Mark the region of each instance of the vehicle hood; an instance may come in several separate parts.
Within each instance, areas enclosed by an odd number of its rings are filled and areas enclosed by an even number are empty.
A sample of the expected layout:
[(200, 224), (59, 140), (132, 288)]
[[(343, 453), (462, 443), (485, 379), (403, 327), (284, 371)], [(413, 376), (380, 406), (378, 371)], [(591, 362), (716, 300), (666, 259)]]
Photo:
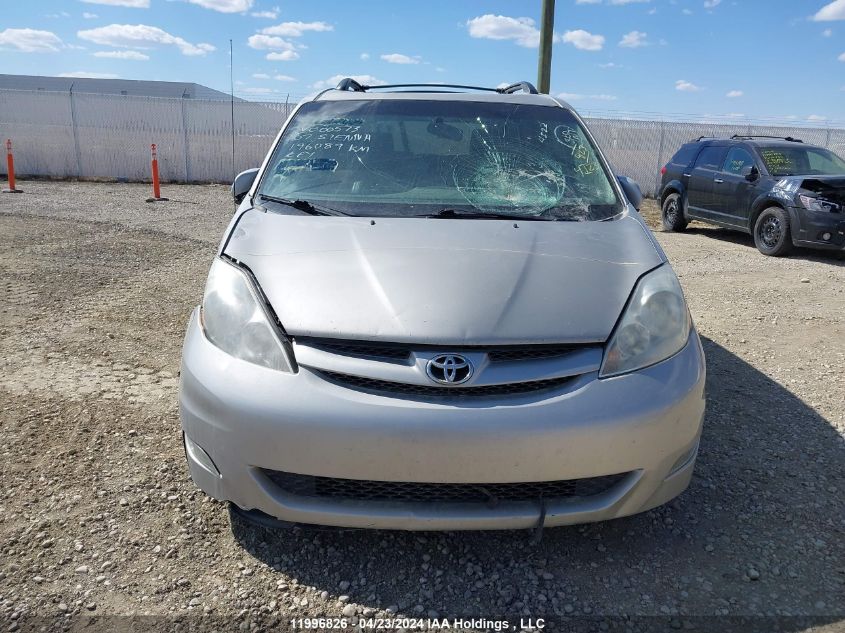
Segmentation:
[(845, 175), (802, 175), (785, 177), (777, 182), (775, 189), (785, 192), (787, 195), (797, 192), (803, 193), (841, 205), (845, 204)]
[(441, 344), (466, 345), (605, 341), (609, 336), (639, 276), (664, 261), (639, 219), (629, 216), (606, 222), (558, 222), (400, 218), (357, 218), (287, 215), (253, 209), (242, 215), (223, 251), (251, 269), (288, 335)]

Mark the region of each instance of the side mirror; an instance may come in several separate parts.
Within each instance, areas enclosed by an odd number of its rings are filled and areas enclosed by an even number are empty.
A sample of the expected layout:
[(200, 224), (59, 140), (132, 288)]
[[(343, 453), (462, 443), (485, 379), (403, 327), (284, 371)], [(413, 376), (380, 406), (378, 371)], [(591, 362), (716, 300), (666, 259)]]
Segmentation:
[(239, 173), (236, 177), (232, 185), (232, 193), (235, 205), (239, 205), (251, 188), (259, 171), (259, 168), (252, 168)]
[(747, 181), (752, 182), (756, 180), (759, 176), (759, 171), (755, 165), (747, 165), (742, 168), (741, 174)]
[(624, 192), (626, 197), (638, 212), (639, 211), (642, 203), (643, 197), (639, 184), (635, 181), (625, 176), (617, 176), (617, 179)]

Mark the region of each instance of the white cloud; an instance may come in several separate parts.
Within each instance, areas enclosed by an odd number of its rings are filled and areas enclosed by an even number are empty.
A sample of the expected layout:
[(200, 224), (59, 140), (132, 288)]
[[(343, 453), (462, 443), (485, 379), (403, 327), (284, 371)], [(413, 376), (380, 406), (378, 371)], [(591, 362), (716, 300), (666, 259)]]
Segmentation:
[(214, 46), (205, 43), (195, 44), (190, 43), (182, 38), (171, 34), (157, 27), (140, 24), (136, 25), (128, 25), (113, 24), (106, 26), (77, 32), (77, 36), (81, 39), (102, 45), (123, 48), (147, 49), (162, 45), (174, 45), (186, 56), (203, 56), (210, 52), (216, 50)]
[(150, 7), (150, 0), (81, 0), (84, 2), (94, 4), (135, 8), (141, 8), (145, 9)]
[(606, 63), (598, 64), (599, 67), (605, 69), (623, 68), (625, 67), (621, 65), (613, 62), (610, 62)]
[(360, 59), (365, 61), (370, 59), (370, 54), (365, 52), (360, 54)]
[(831, 37), (833, 33), (832, 29), (828, 28), (822, 32), (822, 35), (825, 37)]
[(250, 14), (252, 17), (268, 19), (276, 19), (278, 16), (278, 9), (274, 8), (273, 10), (269, 10), (252, 12)]
[(333, 26), (321, 21), (313, 22), (285, 22), (275, 26), (265, 28), (260, 31), (264, 34), (286, 37), (299, 37), (308, 31), (323, 32), (335, 30)]
[(64, 45), (61, 39), (52, 32), (27, 28), (18, 29), (12, 28), (8, 28), (0, 32), (0, 49), (29, 53), (36, 52), (58, 52)]
[(576, 4), (597, 4), (601, 3), (601, 0), (576, 0)]
[(83, 12), (82, 16), (83, 16), (84, 19), (97, 19), (99, 16), (96, 14), (88, 12)]
[(92, 54), (94, 57), (103, 58), (140, 61), (146, 61), (150, 59), (148, 55), (132, 50), (125, 51), (98, 51)]
[(263, 87), (248, 87), (241, 89), (241, 92), (247, 94), (262, 95), (271, 94), (277, 92), (277, 90), (269, 88)]
[(827, 121), (827, 117), (826, 117), (819, 115), (813, 114), (807, 117), (807, 122), (822, 122)]
[(562, 41), (571, 44), (580, 50), (595, 51), (601, 50), (604, 44), (605, 40), (604, 36), (592, 34), (582, 29), (567, 31), (563, 34)]
[(411, 57), (403, 54), (397, 53), (392, 53), (390, 54), (383, 54), (379, 57), (383, 60), (389, 63), (398, 64), (420, 64), (420, 57)]
[(701, 88), (693, 83), (685, 80), (677, 80), (675, 85), (675, 89), (679, 91), (692, 92), (696, 92), (701, 90)]
[(324, 80), (318, 81), (311, 86), (315, 89), (319, 90), (336, 87), (339, 82), (346, 77), (350, 77), (363, 85), (385, 85), (386, 82), (371, 75), (360, 75), (338, 74)]
[[(508, 16), (486, 14), (466, 21), (470, 37), (497, 40), (511, 40), (521, 46), (530, 48), (539, 46), (540, 32), (533, 19), (526, 17), (513, 18)], [(559, 41), (558, 37), (555, 33), (553, 41)]]
[(62, 13), (55, 13), (47, 14), (45, 17), (53, 19), (63, 18), (67, 18), (71, 17), (69, 13), (65, 11), (60, 12)]
[(618, 96), (607, 94), (591, 94), (569, 93), (559, 93), (556, 97), (568, 101), (586, 100), (599, 101), (614, 101), (618, 100)]
[(703, 5), (705, 9), (710, 9), (714, 8), (720, 4), (722, 0), (705, 0)]
[(288, 75), (281, 74), (277, 74), (272, 78), (278, 81), (283, 81), (287, 82), (291, 81), (295, 81), (297, 80), (293, 77)]
[(634, 48), (646, 46), (650, 45), (647, 39), (647, 33), (634, 30), (624, 35), (618, 45), (622, 47)]
[(248, 45), (252, 48), (258, 50), (267, 50), (271, 51), (266, 55), (266, 59), (270, 61), (293, 61), (299, 59), (300, 56), (296, 49), (298, 47), (293, 43), (280, 37), (272, 36), (261, 34), (254, 34), (248, 38)]
[(834, 0), (834, 1), (824, 6), (811, 18), (816, 21), (828, 21), (845, 20), (845, 0)]
[(686, 8), (685, 7), (682, 11), (683, 14), (686, 15), (692, 15), (693, 13), (690, 9)]
[(186, 0), (190, 3), (204, 8), (224, 13), (241, 13), (249, 11), (254, 4), (254, 0)]
[(119, 78), (119, 75), (108, 73), (104, 73), (81, 71), (70, 72), (61, 73), (57, 76), (68, 78), (88, 78), (111, 79), (115, 79)]
[(255, 79), (263, 80), (267, 80), (270, 79), (270, 75), (265, 73), (255, 73), (251, 76)]
[(838, 58), (839, 61), (845, 62), (845, 53), (843, 53), (839, 55)]
[(267, 54), (265, 58), (270, 61), (293, 61), (299, 59), (300, 55), (296, 51), (290, 50), (285, 50), (281, 52), (272, 52)]
[(651, 1), (649, 0), (610, 0), (610, 5), (625, 5), (635, 3), (646, 3)]
[(294, 44), (280, 37), (272, 36), (261, 34), (254, 34), (248, 38), (248, 46), (257, 50), (276, 50), (295, 51), (296, 47)]
[(736, 98), (744, 96), (744, 92), (740, 90), (732, 90), (725, 94), (727, 98)]

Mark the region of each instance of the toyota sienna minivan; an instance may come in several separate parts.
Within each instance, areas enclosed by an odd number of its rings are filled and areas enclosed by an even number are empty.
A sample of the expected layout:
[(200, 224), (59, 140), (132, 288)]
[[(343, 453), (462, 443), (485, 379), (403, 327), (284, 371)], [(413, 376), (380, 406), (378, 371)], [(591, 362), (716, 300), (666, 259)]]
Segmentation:
[(705, 360), (678, 279), (637, 211), (641, 196), (635, 183), (615, 176), (586, 126), (570, 106), (523, 83), (495, 90), (456, 86), (366, 86), (349, 79), (300, 103), (284, 125), (261, 168), (241, 173), (232, 186), (238, 207), (212, 263), (201, 305), (191, 315), (183, 350), (180, 407), (186, 456), (194, 483), (215, 499), (228, 501), (233, 512), (259, 523), (427, 530), (540, 528), (623, 517), (663, 504), (687, 488), (696, 460), (704, 410)]

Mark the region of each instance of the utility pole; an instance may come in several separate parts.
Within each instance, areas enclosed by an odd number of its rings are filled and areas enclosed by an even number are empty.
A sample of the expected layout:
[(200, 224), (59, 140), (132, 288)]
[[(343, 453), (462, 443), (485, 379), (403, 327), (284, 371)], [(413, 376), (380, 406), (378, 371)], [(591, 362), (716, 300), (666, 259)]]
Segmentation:
[(232, 153), (232, 177), (233, 183), (236, 175), (235, 141), (235, 116), (234, 85), (233, 54), (233, 46), (232, 39), (230, 39), (230, 80), (231, 102), (231, 131)]
[(542, 0), (541, 30), (540, 35), (537, 88), (540, 93), (548, 94), (550, 91), (550, 80), (554, 23), (555, 0)]

